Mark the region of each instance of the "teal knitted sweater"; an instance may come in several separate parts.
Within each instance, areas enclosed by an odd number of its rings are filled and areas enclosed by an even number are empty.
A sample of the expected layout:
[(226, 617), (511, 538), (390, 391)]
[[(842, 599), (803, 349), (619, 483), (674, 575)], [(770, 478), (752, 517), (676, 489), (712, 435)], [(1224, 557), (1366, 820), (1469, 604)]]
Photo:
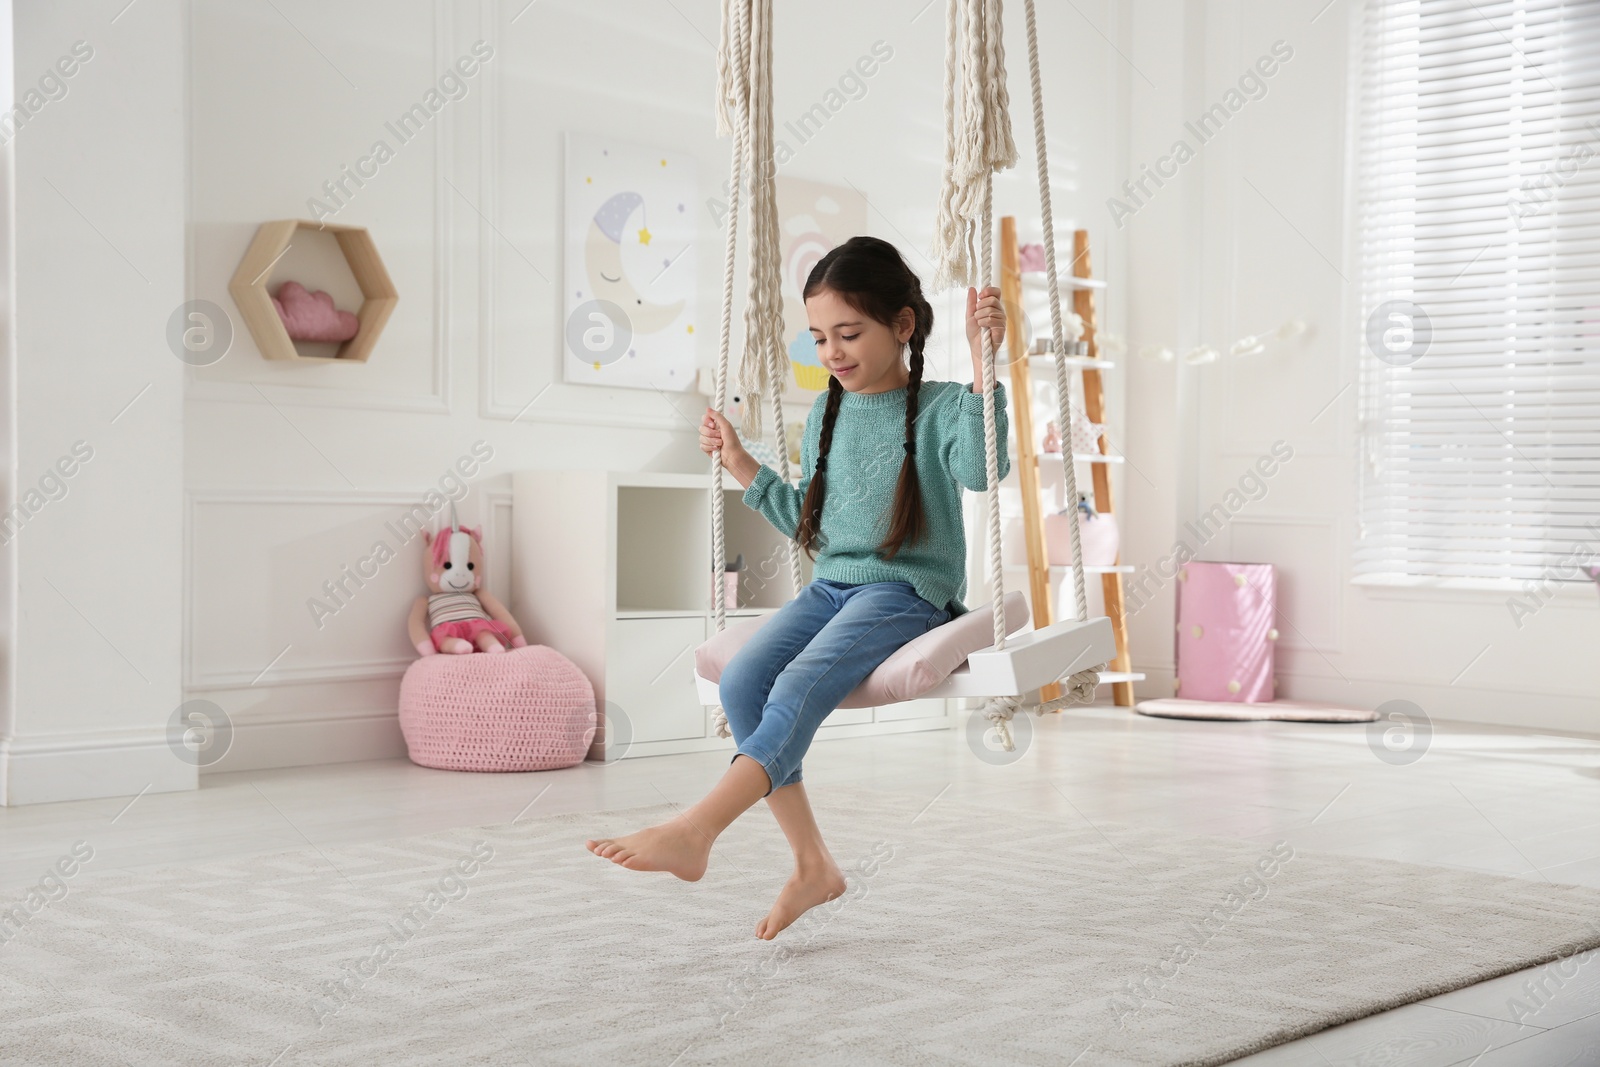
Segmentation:
[[(906, 387), (867, 395), (846, 391), (841, 398), (828, 457), (826, 487), (813, 576), (848, 583), (907, 581), (923, 599), (949, 610), (952, 618), (966, 613), (966, 556), (961, 489), (983, 491), (987, 488), (982, 394), (965, 383), (927, 380), (920, 385), (915, 437), (916, 467), (926, 523), (923, 539), (905, 543), (892, 560), (883, 560), (877, 550), (888, 531), (899, 470), (904, 457)], [(815, 471), (827, 392), (814, 402), (802, 440), (802, 476), (797, 489), (763, 464), (742, 497), (745, 504), (763, 514), (784, 536), (795, 536), (802, 504)], [(1010, 470), (1004, 385), (996, 381), (995, 400), (999, 475), (1003, 479)]]

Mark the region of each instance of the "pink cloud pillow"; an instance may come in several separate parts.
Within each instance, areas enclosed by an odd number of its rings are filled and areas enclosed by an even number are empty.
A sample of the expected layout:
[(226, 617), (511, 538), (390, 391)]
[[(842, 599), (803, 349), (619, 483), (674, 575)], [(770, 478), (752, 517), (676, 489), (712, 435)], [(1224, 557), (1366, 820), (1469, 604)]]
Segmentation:
[[(842, 708), (872, 707), (913, 699), (934, 688), (974, 652), (994, 645), (992, 604), (985, 601), (949, 623), (936, 627), (899, 648), (886, 659), (838, 705)], [(718, 682), (723, 668), (755, 633), (775, 616), (767, 613), (733, 622), (695, 651), (696, 672), (708, 681)], [(1014, 590), (1005, 595), (1006, 633), (1014, 633), (1027, 622), (1030, 614), (1024, 594)]]
[(336, 309), (332, 297), (325, 291), (308, 292), (299, 282), (287, 281), (280, 286), (277, 296), (272, 298), (272, 302), (291, 339), (297, 341), (342, 343), (355, 337), (359, 330), (359, 320), (356, 314)]

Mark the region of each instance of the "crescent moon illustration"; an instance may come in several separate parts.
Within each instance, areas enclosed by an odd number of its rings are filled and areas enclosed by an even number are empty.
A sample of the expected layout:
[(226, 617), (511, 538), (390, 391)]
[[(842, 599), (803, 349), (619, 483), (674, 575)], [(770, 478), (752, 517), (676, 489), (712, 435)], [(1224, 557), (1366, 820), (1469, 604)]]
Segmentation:
[(621, 307), (628, 315), (634, 334), (659, 332), (676, 320), (684, 308), (683, 299), (670, 304), (646, 303), (623, 270), (621, 238), (625, 226), (634, 212), (643, 206), (643, 198), (635, 192), (621, 192), (610, 197), (594, 215), (586, 240), (586, 263), (593, 297), (609, 300)]

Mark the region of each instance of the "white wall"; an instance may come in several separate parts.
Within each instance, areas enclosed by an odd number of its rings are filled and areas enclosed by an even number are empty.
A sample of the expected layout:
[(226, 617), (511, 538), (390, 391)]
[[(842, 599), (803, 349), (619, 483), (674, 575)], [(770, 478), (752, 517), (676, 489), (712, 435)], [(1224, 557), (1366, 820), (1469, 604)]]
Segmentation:
[[(15, 181), (12, 131), (0, 138), (0, 231), (0, 410), (6, 413), (4, 432), (0, 434), (0, 464), (7, 473), (0, 491), (0, 505), (8, 510), (15, 505), (15, 373), (16, 369), (15, 274)], [(0, 646), (7, 654), (0, 658), (0, 745), (6, 745), (14, 735), (15, 690), (11, 665), (15, 622), (16, 555), (14, 542), (8, 541), (0, 547)], [(14, 101), (15, 38), (11, 0), (0, 0), (0, 115), (10, 114)], [(4, 802), (4, 778), (10, 758), (0, 753), (0, 802)]]
[[(1357, 264), (1345, 213), (1351, 163), (1345, 140), (1354, 3), (1189, 0), (1186, 4), (1135, 3), (1130, 59), (1150, 77), (1132, 79), (1133, 125), (1129, 174), (1166, 152), (1196, 118), (1279, 40), (1294, 52), (1266, 82), (1266, 95), (1250, 101), (1130, 219), (1132, 344), (1174, 343), (1180, 352), (1203, 341), (1221, 344), (1299, 315), (1311, 323), (1310, 335), (1257, 356), (1197, 367), (1134, 363), (1130, 455), (1151, 481), (1129, 480), (1130, 504), (1142, 521), (1124, 559), (1161, 560), (1182, 537), (1202, 559), (1272, 562), (1279, 567), (1279, 694), (1375, 707), (1394, 698), (1412, 701), (1432, 718), (1599, 732), (1600, 667), (1591, 652), (1600, 638), (1600, 617), (1590, 583), (1571, 583), (1519, 630), (1505, 604), (1519, 589), (1378, 588), (1351, 583), (1358, 497), (1355, 372), (1365, 353), (1352, 291)], [(1160, 590), (1132, 621), (1134, 661), (1152, 676), (1148, 692), (1172, 692), (1172, 583), (1150, 582)], [(1267, 494), (1238, 508), (1229, 523), (1204, 546), (1182, 526), (1219, 502), (1275, 440), (1289, 444), (1294, 456), (1267, 480)]]
[[(8, 604), (0, 794), (6, 803), (193, 787), (195, 770), (167, 751), (167, 722), (183, 700), (215, 700), (238, 730), (224, 768), (372, 757), (401, 751), (392, 708), (405, 662), (404, 609), (419, 588), (414, 543), (318, 627), (307, 606), (482, 439), (495, 449), (460, 509), (489, 528), (492, 583), (504, 590), (512, 524), (508, 472), (546, 464), (703, 472), (692, 428), (703, 399), (559, 383), (562, 131), (596, 130), (693, 154), (707, 197), (724, 181), (728, 148), (711, 123), (717, 3), (431, 2), (241, 5), (212, 0), (113, 0), (64, 11), (30, 4), (15, 13), (14, 86), (21, 93), (81, 39), (96, 53), (6, 149), (14, 155), (15, 348), (7, 365), (9, 508), (81, 439), (95, 454), (4, 548)], [(1368, 704), (1404, 696), (1438, 717), (1594, 730), (1593, 590), (1572, 587), (1517, 631), (1498, 591), (1376, 590), (1349, 582), (1356, 481), (1353, 391), (1358, 339), (1349, 318), (1345, 121), (1350, 4), (1103, 0), (1040, 7), (1059, 241), (1088, 226), (1105, 292), (1101, 326), (1139, 345), (1221, 343), (1301, 314), (1313, 333), (1252, 361), (1191, 368), (1125, 358), (1109, 384), (1115, 444), (1130, 460), (1116, 475), (1124, 561), (1156, 562), (1276, 439), (1295, 455), (1198, 555), (1277, 562), (1285, 617), (1278, 675), (1284, 694)], [(783, 170), (796, 176), (858, 185), (873, 204), (869, 227), (922, 265), (941, 165), (941, 5), (780, 4), (775, 108), (780, 120), (809, 108), (878, 39), (895, 56)], [(380, 346), (366, 366), (291, 366), (261, 360), (232, 307), (225, 285), (259, 221), (308, 215), (307, 202), (480, 39), (496, 50), (468, 90), (360, 191), (335, 219), (371, 227), (402, 298)], [(1106, 204), (1280, 38), (1295, 54), (1239, 114), (1120, 228)], [(1022, 215), (1024, 239), (1038, 239), (1020, 3), (1009, 5), (1011, 93), (1024, 160), (996, 183), (996, 212)], [(188, 369), (167, 348), (166, 321), (187, 298), (211, 299), (233, 313), (237, 336), (221, 363)], [(1171, 691), (1171, 582), (1131, 620), (1134, 667), (1152, 675), (1141, 696)], [(719, 230), (704, 213), (700, 318), (716, 319)], [(964, 379), (967, 361), (941, 329), (929, 375)]]
[[(6, 545), (9, 606), (5, 714), (0, 730), (0, 798), (5, 804), (193, 788), (196, 768), (175, 758), (166, 743), (167, 723), (181, 702), (183, 367), (165, 343), (168, 319), (184, 300), (184, 6), (177, 0), (146, 0), (126, 10), (121, 2), (74, 5), (20, 4), (15, 7), (12, 67), (16, 100), (34, 111), (9, 144), (14, 161), (12, 252), (18, 268), (7, 318), (14, 332), (7, 387), (9, 442), (4, 508), (22, 522)], [(41, 93), (39, 87), (81, 40), (91, 55)]]
[[(716, 139), (712, 113), (717, 2), (475, 3), (281, 0), (278, 6), (195, 2), (190, 33), (190, 289), (228, 308), (226, 283), (260, 220), (307, 216), (307, 202), (480, 38), (495, 50), (462, 99), (445, 107), (429, 133), (403, 147), (334, 219), (371, 228), (401, 297), (372, 361), (361, 367), (265, 363), (243, 332), (222, 362), (192, 372), (185, 408), (188, 529), (185, 694), (221, 705), (236, 726), (233, 752), (216, 769), (372, 757), (403, 752), (393, 715), (400, 672), (414, 656), (404, 635), (404, 611), (421, 589), (414, 544), (317, 628), (305, 602), (354, 561), (478, 439), (495, 449), (460, 508), (464, 519), (487, 522), (494, 584), (505, 587), (511, 525), (508, 472), (546, 465), (705, 472), (694, 429), (704, 398), (560, 383), (563, 130), (592, 130), (693, 155), (705, 199), (721, 193), (731, 142)], [(880, 39), (894, 50), (858, 100), (850, 100), (780, 173), (858, 186), (870, 201), (869, 227), (925, 269), (942, 163), (943, 5), (862, 3), (777, 4), (775, 112), (778, 126), (809, 108)], [(1101, 0), (1040, 10), (1058, 227), (1068, 245), (1074, 225), (1092, 228), (1098, 274), (1120, 279), (1124, 249), (1100, 207), (1114, 179), (1123, 76), (1116, 55), (1083, 19), (1117, 34), (1118, 5)], [(1021, 4), (1008, 7), (1012, 98), (1023, 162), (996, 183), (996, 214), (1019, 213), (1024, 240), (1039, 239)], [(718, 320), (722, 233), (710, 211), (700, 211), (700, 321)], [(927, 376), (967, 380), (966, 352), (947, 358), (961, 325), (943, 314)], [(1115, 287), (1101, 311), (1106, 329), (1121, 329)], [(701, 363), (715, 361), (715, 330), (702, 331)], [(560, 634), (531, 635), (559, 649)], [(516, 522), (562, 521), (537, 513)]]
[[(0, 505), (9, 510), (15, 503), (15, 314), (15, 187), (13, 138), (9, 133), (0, 138), (0, 222), (0, 410), (6, 413), (4, 432), (0, 434), (0, 464), (7, 473), (0, 491)], [(14, 542), (8, 541), (0, 547), (0, 646), (7, 654), (0, 658), (0, 745), (6, 744), (14, 734), (15, 684), (11, 668), (15, 617), (16, 556)], [(0, 115), (9, 114), (14, 102), (13, 70), (15, 57), (15, 38), (11, 0), (0, 0)], [(4, 781), (9, 757), (0, 753), (0, 783)], [(0, 785), (0, 803), (6, 792)]]

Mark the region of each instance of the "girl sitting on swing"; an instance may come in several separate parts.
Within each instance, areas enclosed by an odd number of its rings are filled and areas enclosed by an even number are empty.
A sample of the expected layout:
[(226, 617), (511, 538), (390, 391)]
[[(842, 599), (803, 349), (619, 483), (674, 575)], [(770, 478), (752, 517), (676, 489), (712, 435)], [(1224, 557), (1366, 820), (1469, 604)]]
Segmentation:
[[(625, 836), (586, 841), (589, 850), (628, 869), (669, 872), (686, 881), (702, 878), (715, 837), (763, 796), (794, 851), (795, 868), (768, 914), (756, 925), (756, 936), (769, 940), (809, 909), (843, 894), (847, 883), (822, 838), (801, 781), (801, 761), (824, 718), (883, 661), (904, 644), (964, 612), (966, 556), (961, 489), (986, 490), (981, 331), (988, 328), (997, 351), (1004, 337), (1005, 318), (998, 288), (967, 289), (966, 330), (974, 370), (973, 383), (923, 381), (924, 351), (934, 317), (918, 278), (891, 243), (859, 235), (826, 253), (810, 272), (802, 295), (820, 363), (830, 371), (827, 393), (814, 403), (802, 439), (802, 478), (797, 490), (750, 456), (723, 414), (708, 408), (699, 433), (703, 452), (720, 452), (721, 463), (746, 489), (743, 499), (813, 559), (813, 580), (758, 630), (723, 669), (718, 690), (737, 749), (725, 774), (707, 796), (671, 819)], [(997, 381), (994, 392), (1000, 478), (1009, 472), (1004, 389)]]

